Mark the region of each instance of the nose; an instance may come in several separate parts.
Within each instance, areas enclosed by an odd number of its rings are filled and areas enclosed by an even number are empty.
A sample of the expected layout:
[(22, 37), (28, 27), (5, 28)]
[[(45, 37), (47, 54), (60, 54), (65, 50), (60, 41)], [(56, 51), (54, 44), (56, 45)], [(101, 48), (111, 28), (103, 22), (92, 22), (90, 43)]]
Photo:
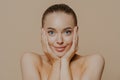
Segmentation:
[(62, 43), (63, 45), (63, 39), (61, 34), (58, 34), (57, 38), (57, 42), (56, 40), (57, 44), (61, 45)]

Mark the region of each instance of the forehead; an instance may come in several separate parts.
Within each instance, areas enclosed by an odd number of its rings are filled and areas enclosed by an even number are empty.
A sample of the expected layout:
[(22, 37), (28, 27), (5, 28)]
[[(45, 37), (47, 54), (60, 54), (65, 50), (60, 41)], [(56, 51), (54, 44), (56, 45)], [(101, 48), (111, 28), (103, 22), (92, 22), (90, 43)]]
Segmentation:
[(72, 15), (70, 14), (69, 14), (62, 12), (52, 12), (54, 13), (50, 13), (46, 15), (44, 22), (44, 28), (48, 28), (51, 27), (56, 29), (60, 29), (58, 30), (63, 29), (69, 27), (73, 28), (74, 26), (74, 19)]

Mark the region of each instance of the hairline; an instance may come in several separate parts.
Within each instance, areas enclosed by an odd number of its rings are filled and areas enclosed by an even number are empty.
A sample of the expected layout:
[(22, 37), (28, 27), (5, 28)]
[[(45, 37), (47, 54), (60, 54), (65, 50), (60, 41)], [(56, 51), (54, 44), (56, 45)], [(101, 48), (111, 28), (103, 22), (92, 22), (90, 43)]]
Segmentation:
[(42, 20), (43, 20), (42, 25), (42, 27), (43, 29), (44, 25), (46, 17), (50, 15), (50, 14), (57, 13), (64, 13), (68, 15), (71, 15), (73, 17), (74, 21), (74, 26), (77, 26), (76, 21), (73, 15), (71, 14), (73, 13), (68, 13), (64, 11), (60, 10), (56, 11), (50, 12), (46, 14), (45, 15)]

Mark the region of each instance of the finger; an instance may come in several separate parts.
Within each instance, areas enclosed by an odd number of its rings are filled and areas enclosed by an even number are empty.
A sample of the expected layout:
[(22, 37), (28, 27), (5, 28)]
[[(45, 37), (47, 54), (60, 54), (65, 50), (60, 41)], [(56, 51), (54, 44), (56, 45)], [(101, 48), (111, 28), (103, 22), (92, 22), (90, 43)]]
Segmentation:
[(75, 47), (76, 45), (75, 49), (77, 52), (78, 48), (78, 42), (79, 38), (78, 33), (78, 26), (76, 32), (76, 36)]
[(78, 51), (79, 47), (78, 43), (79, 41), (78, 31), (78, 27), (77, 26), (76, 38), (76, 53)]
[(77, 27), (74, 28), (74, 29), (73, 42), (72, 48), (75, 49), (77, 38)]
[(43, 45), (44, 41), (44, 34), (42, 33), (44, 33), (42, 28), (41, 35), (41, 40)]
[(43, 50), (46, 54), (47, 52), (47, 50), (45, 40), (45, 39), (44, 35), (45, 37), (44, 32), (42, 28), (42, 44)]

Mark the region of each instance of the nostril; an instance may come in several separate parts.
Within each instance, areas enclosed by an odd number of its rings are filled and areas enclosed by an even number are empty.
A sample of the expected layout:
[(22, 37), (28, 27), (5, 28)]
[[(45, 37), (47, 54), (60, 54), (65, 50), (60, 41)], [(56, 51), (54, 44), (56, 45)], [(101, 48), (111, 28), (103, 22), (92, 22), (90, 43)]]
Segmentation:
[(57, 42), (57, 44), (61, 45), (62, 44), (64, 43), (62, 42)]

